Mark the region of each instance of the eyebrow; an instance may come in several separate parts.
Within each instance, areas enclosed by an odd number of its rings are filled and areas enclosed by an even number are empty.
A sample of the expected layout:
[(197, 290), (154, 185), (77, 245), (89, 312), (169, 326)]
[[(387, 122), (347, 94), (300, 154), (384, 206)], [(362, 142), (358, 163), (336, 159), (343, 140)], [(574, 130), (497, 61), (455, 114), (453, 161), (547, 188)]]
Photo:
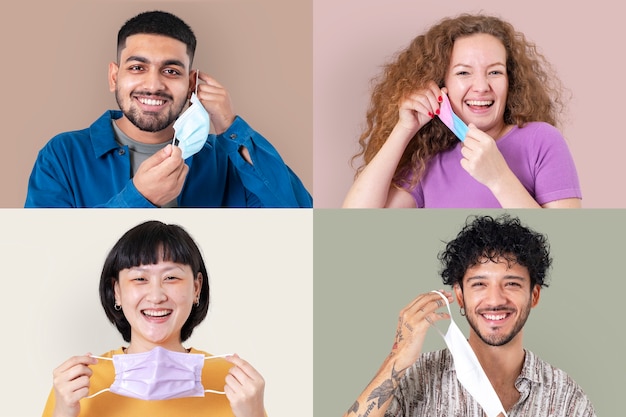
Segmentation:
[[(182, 61), (175, 59), (169, 59), (162, 62), (162, 66), (178, 66), (184, 68), (186, 68), (184, 63)], [(125, 61), (125, 63), (127, 63), (133, 61), (144, 63), (150, 63), (152, 62), (148, 59), (142, 56), (133, 55), (128, 57)]]
[[(450, 68), (463, 67), (473, 68), (472, 65), (462, 63), (458, 63)], [(501, 66), (506, 67), (506, 64), (504, 63), (498, 62), (487, 65), (489, 66), (486, 67), (489, 68), (496, 66)]]
[[(159, 272), (169, 272), (174, 270), (178, 270), (183, 271), (182, 267), (176, 264), (171, 266), (162, 268), (163, 269), (158, 269)], [(150, 266), (146, 266), (138, 265), (140, 266), (136, 266), (128, 268), (128, 269), (132, 271), (145, 272), (151, 270)]]
[[(526, 281), (526, 277), (508, 274), (503, 277), (503, 279), (508, 280)], [(488, 277), (484, 275), (475, 275), (477, 276), (473, 276), (466, 278), (468, 282), (473, 280), (477, 280), (488, 279)]]

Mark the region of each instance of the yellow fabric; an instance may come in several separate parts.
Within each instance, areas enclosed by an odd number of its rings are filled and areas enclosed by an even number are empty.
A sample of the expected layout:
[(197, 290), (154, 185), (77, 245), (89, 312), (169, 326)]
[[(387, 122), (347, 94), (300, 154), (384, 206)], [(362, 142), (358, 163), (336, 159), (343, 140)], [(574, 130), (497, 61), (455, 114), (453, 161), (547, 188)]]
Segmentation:
[[(118, 395), (108, 391), (90, 399), (84, 398), (80, 401), (81, 409), (79, 417), (115, 417), (144, 416), (157, 417), (196, 416), (229, 417), (234, 416), (227, 398), (224, 394), (205, 393), (205, 397), (192, 397), (176, 399), (153, 401), (146, 401)], [(205, 389), (224, 391), (225, 378), (232, 364), (221, 358), (205, 361), (202, 372), (202, 383)], [(115, 378), (115, 371), (112, 361), (104, 360), (99, 360), (98, 364), (92, 366), (93, 374), (90, 380), (89, 396), (111, 386)], [(53, 414), (55, 398), (53, 389), (50, 394), (43, 413), (43, 417), (51, 417)], [(105, 353), (100, 356), (107, 357), (123, 353), (122, 348)], [(190, 353), (198, 353), (211, 356), (204, 352), (191, 348)]]

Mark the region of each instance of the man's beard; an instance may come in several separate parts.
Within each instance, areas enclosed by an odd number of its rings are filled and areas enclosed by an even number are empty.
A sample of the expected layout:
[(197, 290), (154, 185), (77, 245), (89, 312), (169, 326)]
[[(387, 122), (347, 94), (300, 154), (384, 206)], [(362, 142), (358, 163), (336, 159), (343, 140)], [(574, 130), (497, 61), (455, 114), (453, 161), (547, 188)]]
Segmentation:
[[(466, 312), (466, 316), (468, 323), (481, 340), (488, 345), (493, 346), (502, 346), (510, 342), (523, 328), (528, 318), (531, 308), (531, 300), (529, 300), (528, 304), (522, 309), (519, 316), (514, 324), (514, 326), (510, 333), (501, 335), (494, 335), (486, 336), (481, 333), (478, 327), (478, 324), (473, 313)], [(510, 312), (510, 309), (504, 308), (499, 309), (495, 308), (491, 310), (482, 311), (481, 314), (490, 313), (496, 314), (499, 312)]]
[[(184, 100), (178, 111), (174, 112), (172, 108), (167, 113), (151, 113), (145, 114), (138, 108), (129, 104), (128, 109), (122, 106), (123, 102), (117, 90), (116, 89), (115, 95), (118, 106), (122, 111), (125, 117), (140, 130), (148, 132), (158, 132), (163, 130), (172, 124), (178, 117), (182, 111), (185, 104)], [(172, 97), (165, 97), (162, 95), (153, 95), (155, 99), (163, 97), (173, 102)], [(143, 94), (147, 96), (151, 94)]]

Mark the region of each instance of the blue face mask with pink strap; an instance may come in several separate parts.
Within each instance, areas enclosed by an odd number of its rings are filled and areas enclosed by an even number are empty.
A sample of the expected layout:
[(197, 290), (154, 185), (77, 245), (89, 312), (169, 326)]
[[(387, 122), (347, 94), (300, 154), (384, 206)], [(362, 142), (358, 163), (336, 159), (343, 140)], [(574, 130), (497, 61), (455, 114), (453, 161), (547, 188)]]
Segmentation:
[(452, 110), (451, 105), (448, 98), (445, 93), (441, 95), (443, 100), (440, 106), (440, 110), (439, 117), (442, 122), (452, 131), (461, 142), (463, 142), (468, 131), (468, 127)]

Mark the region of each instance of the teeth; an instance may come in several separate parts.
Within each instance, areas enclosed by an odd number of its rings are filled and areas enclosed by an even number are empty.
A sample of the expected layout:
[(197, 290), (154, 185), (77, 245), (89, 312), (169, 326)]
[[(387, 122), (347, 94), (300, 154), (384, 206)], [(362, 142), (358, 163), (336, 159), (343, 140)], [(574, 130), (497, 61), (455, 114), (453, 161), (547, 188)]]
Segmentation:
[(149, 310), (144, 310), (143, 313), (148, 316), (155, 317), (162, 317), (170, 314), (170, 311), (168, 310), (160, 310), (156, 311), (152, 310), (148, 311)]
[(165, 101), (164, 100), (160, 100), (143, 98), (139, 98), (139, 101), (143, 104), (154, 106), (156, 106), (163, 105)]
[(506, 316), (506, 314), (497, 315), (487, 314), (482, 315), (489, 320), (501, 320), (505, 318)]
[(493, 104), (493, 101), (484, 101), (472, 100), (470, 101), (466, 101), (466, 105), (467, 104), (471, 106), (489, 106)]

